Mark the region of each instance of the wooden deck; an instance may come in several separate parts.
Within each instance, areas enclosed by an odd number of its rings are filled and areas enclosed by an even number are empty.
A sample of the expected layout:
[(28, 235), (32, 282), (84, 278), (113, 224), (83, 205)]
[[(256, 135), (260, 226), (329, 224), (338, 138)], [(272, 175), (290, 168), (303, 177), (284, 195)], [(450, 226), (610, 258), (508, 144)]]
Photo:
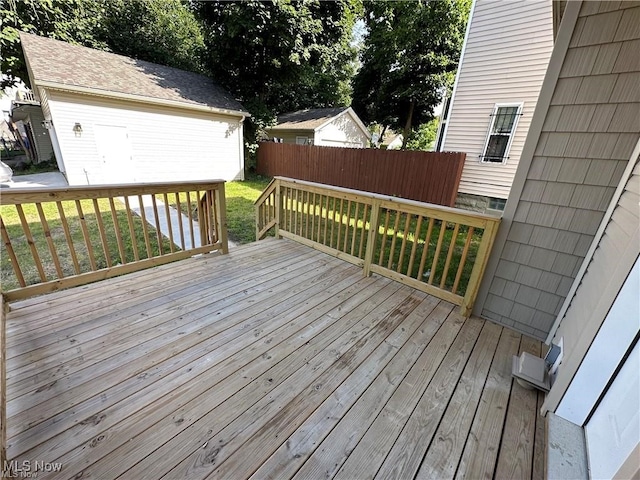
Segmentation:
[(235, 249), (228, 256), (202, 256), (113, 279), (12, 304), (7, 319), (7, 373), (8, 457), (20, 466), (24, 460), (61, 463), (60, 472), (40, 472), (39, 478), (126, 479), (275, 478), (544, 478), (544, 426), (537, 412), (543, 397), (518, 385), (511, 380), (511, 356), (525, 350), (540, 355), (541, 343), (476, 317), (466, 320), (448, 303), (379, 276), (363, 278), (361, 268), (288, 240), (268, 240)]

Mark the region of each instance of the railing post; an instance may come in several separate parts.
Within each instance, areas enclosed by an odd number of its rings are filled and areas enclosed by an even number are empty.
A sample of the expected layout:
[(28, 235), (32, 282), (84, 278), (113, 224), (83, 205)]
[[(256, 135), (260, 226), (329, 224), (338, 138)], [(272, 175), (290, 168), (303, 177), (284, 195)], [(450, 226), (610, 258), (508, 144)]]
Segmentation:
[(380, 202), (375, 200), (371, 203), (371, 209), (368, 233), (364, 259), (363, 272), (364, 276), (368, 277), (371, 273), (371, 267), (379, 225)]
[(460, 312), (465, 318), (471, 315), (473, 306), (478, 293), (481, 280), (488, 261), (489, 256), (496, 236), (499, 223), (498, 221), (487, 221), (479, 247), (476, 256), (473, 268), (468, 282), (467, 287), (461, 306)]
[(227, 226), (226, 213), (226, 208), (225, 185), (222, 181), (217, 187), (214, 194), (217, 207), (216, 212), (216, 229), (218, 232), (218, 239), (221, 244), (221, 250), (223, 254), (228, 254), (228, 248)]
[(280, 180), (276, 178), (275, 191), (275, 238), (280, 239), (281, 237), (279, 233), (280, 223), (282, 208), (282, 202), (281, 193)]
[(0, 470), (2, 473), (1, 478), (5, 478), (5, 467), (7, 459), (6, 452), (6, 365), (6, 315), (4, 295), (0, 292)]

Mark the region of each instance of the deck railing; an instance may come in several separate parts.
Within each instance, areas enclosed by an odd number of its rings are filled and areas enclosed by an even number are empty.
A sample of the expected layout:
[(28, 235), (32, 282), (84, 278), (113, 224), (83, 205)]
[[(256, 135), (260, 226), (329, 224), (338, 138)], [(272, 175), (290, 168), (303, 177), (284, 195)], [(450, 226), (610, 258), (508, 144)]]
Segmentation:
[(256, 202), (256, 224), (257, 240), (263, 239), (272, 229), (277, 237), (289, 238), (361, 266), (365, 275), (375, 273), (393, 279), (461, 306), (463, 316), (470, 315), (500, 220), (495, 217), (462, 210), (281, 177), (276, 177)]
[(0, 229), (2, 240), (2, 290), (5, 300), (11, 301), (128, 273), (215, 250), (227, 253), (227, 242), (224, 182), (219, 180), (213, 181), (32, 189), (12, 189), (1, 192)]

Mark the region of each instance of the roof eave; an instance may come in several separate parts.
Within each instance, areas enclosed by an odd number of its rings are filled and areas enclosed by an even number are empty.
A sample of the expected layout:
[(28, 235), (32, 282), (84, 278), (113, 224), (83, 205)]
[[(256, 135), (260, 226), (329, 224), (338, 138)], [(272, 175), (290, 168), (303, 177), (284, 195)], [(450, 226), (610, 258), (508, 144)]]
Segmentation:
[(245, 118), (251, 116), (248, 112), (239, 110), (227, 109), (189, 103), (130, 94), (119, 92), (110, 91), (81, 86), (64, 84), (57, 82), (42, 80), (35, 80), (35, 84), (39, 87), (57, 90), (96, 96), (113, 98), (141, 103), (151, 104), (193, 110), (203, 112), (214, 113), (229, 116)]

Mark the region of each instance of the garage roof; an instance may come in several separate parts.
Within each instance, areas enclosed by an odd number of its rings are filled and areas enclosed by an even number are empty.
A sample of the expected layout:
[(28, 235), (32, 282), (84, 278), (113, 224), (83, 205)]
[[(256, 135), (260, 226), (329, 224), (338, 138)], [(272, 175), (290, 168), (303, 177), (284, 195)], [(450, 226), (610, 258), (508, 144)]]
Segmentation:
[(278, 116), (276, 125), (270, 128), (273, 130), (277, 129), (288, 130), (313, 130), (350, 108), (348, 107), (339, 107), (337, 108), (329, 108), (309, 109), (283, 114)]
[(244, 107), (227, 92), (206, 76), (128, 57), (21, 32), (20, 36), (32, 83), (39, 86), (128, 99), (156, 103), (171, 104), (188, 108), (206, 109), (228, 114), (249, 116)]

